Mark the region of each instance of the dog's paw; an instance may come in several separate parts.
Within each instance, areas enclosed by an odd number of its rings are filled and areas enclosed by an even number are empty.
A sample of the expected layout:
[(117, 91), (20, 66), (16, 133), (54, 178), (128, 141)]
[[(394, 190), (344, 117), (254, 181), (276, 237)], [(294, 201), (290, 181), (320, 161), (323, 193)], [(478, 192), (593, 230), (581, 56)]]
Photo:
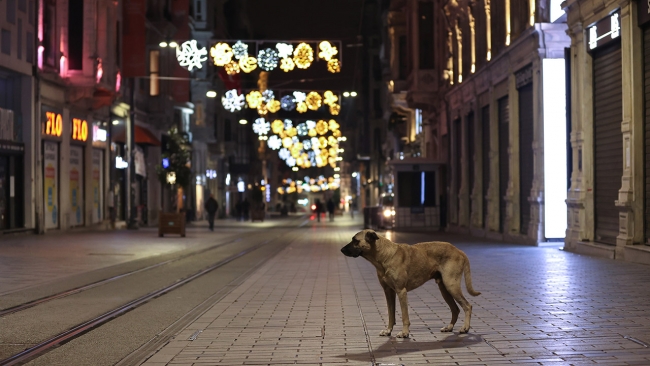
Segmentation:
[(441, 332), (452, 332), (453, 330), (453, 326), (449, 325), (446, 326), (440, 329)]
[(398, 333), (396, 337), (399, 338), (409, 338), (409, 333), (406, 333), (402, 331)]
[(379, 336), (390, 336), (392, 331), (387, 329), (383, 330), (379, 333)]
[(459, 332), (462, 334), (468, 333), (469, 331), (469, 326), (465, 327), (467, 326), (463, 326), (460, 330)]

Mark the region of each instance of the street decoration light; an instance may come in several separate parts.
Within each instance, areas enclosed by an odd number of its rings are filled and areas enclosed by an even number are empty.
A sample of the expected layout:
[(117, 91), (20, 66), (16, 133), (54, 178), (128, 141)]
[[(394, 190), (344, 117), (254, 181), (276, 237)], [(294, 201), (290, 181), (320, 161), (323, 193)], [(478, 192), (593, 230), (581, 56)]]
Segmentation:
[(244, 94), (238, 94), (236, 89), (233, 89), (226, 92), (222, 99), (222, 104), (225, 108), (231, 112), (240, 111), (245, 104), (244, 99)]
[(303, 42), (304, 43), (300, 43), (296, 48), (295, 47), (293, 60), (296, 66), (301, 69), (306, 69), (310, 66), (314, 59), (313, 55), (313, 51), (312, 47), (308, 44)]
[(210, 55), (213, 59), (214, 65), (219, 66), (224, 66), (230, 63), (233, 57), (233, 53), (231, 47), (226, 43), (219, 42), (210, 49)]
[(200, 69), (203, 67), (202, 62), (207, 60), (207, 51), (205, 47), (199, 49), (196, 40), (190, 40), (182, 43), (180, 47), (176, 47), (176, 56), (180, 66), (187, 68), (189, 72), (194, 68)]

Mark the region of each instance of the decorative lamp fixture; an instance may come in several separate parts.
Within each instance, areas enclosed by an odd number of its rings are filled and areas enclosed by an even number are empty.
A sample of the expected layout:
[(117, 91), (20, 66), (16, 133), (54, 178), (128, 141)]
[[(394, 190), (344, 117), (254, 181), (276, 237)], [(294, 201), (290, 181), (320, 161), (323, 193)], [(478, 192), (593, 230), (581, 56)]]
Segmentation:
[(231, 112), (240, 111), (245, 104), (244, 99), (244, 94), (239, 95), (236, 89), (233, 89), (226, 92), (222, 99), (222, 103), (223, 107)]
[(258, 64), (260, 68), (266, 71), (271, 71), (275, 69), (278, 65), (279, 58), (276, 50), (269, 48), (259, 51), (258, 56)]
[(314, 60), (313, 51), (312, 47), (308, 44), (303, 42), (298, 45), (295, 49), (293, 54), (294, 54), (293, 60), (296, 66), (301, 69), (305, 69), (309, 67)]
[(232, 47), (232, 52), (235, 59), (240, 60), (247, 57), (248, 55), (248, 45), (239, 41), (237, 41)]
[(219, 42), (210, 49), (210, 54), (213, 59), (214, 64), (217, 66), (224, 66), (230, 63), (233, 57), (233, 53), (231, 47), (226, 43)]

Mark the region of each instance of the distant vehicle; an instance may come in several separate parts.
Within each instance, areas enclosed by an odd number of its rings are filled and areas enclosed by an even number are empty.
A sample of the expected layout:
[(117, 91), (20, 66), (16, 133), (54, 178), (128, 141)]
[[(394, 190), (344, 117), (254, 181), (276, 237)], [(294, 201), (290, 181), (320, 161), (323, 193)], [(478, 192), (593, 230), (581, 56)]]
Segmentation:
[(395, 225), (395, 215), (394, 198), (394, 194), (390, 193), (386, 193), (381, 196), (380, 200), (379, 209), (379, 227), (385, 229), (392, 229)]

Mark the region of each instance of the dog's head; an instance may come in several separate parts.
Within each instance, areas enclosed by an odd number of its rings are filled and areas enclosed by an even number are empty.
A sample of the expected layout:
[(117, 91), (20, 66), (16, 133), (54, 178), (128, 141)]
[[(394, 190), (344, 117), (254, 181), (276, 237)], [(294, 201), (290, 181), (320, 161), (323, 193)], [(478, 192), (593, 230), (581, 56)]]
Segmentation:
[(371, 251), (374, 247), (376, 242), (379, 238), (377, 234), (372, 230), (363, 230), (352, 237), (352, 241), (341, 249), (341, 251), (344, 255), (355, 258), (360, 256), (367, 252)]

